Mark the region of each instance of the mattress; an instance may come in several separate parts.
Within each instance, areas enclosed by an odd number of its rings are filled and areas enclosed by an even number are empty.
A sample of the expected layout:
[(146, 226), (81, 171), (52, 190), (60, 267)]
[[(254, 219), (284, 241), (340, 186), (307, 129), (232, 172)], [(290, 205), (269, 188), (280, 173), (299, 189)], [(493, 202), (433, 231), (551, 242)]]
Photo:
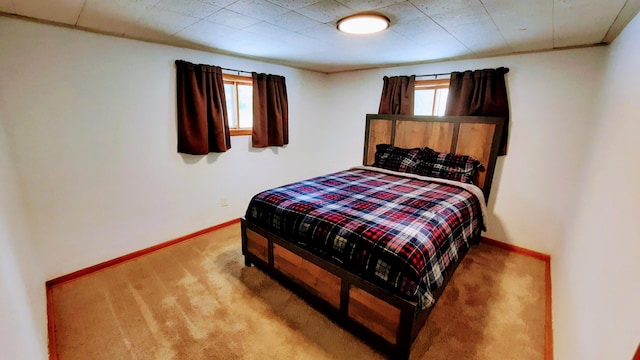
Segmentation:
[(472, 185), (363, 166), (325, 175), (263, 191), (252, 198), (245, 214), (247, 220), (278, 236), (402, 297), (417, 302), (420, 308), (430, 307), (435, 303), (434, 292), (442, 286), (448, 273), (484, 227), (484, 200), (480, 189)]

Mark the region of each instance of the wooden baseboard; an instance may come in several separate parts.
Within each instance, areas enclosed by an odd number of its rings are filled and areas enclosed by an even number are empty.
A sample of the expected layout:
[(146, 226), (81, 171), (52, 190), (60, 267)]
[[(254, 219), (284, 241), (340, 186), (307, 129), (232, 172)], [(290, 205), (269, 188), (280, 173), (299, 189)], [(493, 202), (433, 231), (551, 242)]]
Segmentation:
[(532, 257), (541, 260), (545, 262), (545, 334), (545, 347), (544, 360), (553, 360), (553, 340), (552, 317), (552, 304), (551, 269), (551, 259), (550, 255), (538, 252), (517, 246), (492, 239), (486, 237), (482, 237), (482, 242), (487, 244), (493, 246), (517, 253)]
[(489, 238), (483, 236), (481, 241), (487, 244), (507, 250), (521, 254), (533, 257), (546, 262), (550, 262), (550, 255), (542, 253), (521, 247), (499, 241)]
[(551, 269), (551, 264), (550, 259), (546, 261), (545, 280), (545, 306), (546, 310), (545, 315), (545, 360), (553, 360), (554, 356), (553, 349), (553, 339), (552, 316), (552, 302)]
[(58, 360), (58, 355), (56, 346), (55, 335), (56, 331), (54, 319), (54, 312), (52, 290), (52, 288), (47, 285), (46, 290), (47, 321), (48, 337), (48, 344), (49, 360)]

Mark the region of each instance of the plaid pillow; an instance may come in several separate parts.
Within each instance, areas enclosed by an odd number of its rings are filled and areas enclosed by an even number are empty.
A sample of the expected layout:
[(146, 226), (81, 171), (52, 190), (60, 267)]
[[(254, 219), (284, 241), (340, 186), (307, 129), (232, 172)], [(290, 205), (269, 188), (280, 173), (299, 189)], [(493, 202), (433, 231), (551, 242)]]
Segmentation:
[(421, 149), (420, 160), (416, 168), (415, 173), (419, 175), (442, 178), (467, 183), (472, 183), (477, 169), (482, 165), (479, 161), (470, 156), (439, 152), (426, 147)]
[(376, 146), (375, 161), (373, 165), (374, 166), (394, 171), (410, 173), (415, 173), (419, 160), (421, 152), (421, 148), (408, 149), (396, 147), (389, 144), (378, 144)]

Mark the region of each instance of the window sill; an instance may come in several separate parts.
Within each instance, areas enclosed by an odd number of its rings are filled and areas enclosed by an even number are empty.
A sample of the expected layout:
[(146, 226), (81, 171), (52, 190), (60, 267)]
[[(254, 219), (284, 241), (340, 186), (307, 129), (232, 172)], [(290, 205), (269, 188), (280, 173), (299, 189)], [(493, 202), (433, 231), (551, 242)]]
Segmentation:
[(230, 135), (233, 136), (239, 136), (252, 135), (252, 129), (230, 129)]

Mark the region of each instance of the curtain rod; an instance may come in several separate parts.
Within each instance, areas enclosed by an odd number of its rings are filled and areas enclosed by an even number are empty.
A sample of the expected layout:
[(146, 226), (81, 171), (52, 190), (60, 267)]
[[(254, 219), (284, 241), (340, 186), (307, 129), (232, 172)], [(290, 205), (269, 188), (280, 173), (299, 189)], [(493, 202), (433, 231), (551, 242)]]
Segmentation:
[[(431, 74), (417, 75), (414, 77), (435, 77), (437, 80), (438, 76), (451, 75), (451, 73), (434, 73), (436, 74)], [(502, 67), (497, 69), (504, 69), (504, 73), (508, 73), (509, 72), (509, 68)], [(469, 71), (468, 69), (467, 71)]]
[(228, 71), (237, 72), (239, 76), (240, 74), (241, 73), (252, 74), (252, 72), (248, 71), (234, 69), (228, 68), (222, 68), (220, 69)]
[(450, 75), (452, 73), (437, 73), (435, 74), (429, 74), (419, 75), (415, 75), (415, 77), (435, 77), (437, 80), (438, 76)]
[[(238, 73), (239, 76), (240, 74), (241, 73), (252, 74), (252, 72), (248, 71), (241, 70), (229, 68), (225, 68), (221, 67), (221, 71), (222, 70), (230, 71)], [(183, 60), (176, 60), (175, 63), (177, 64), (180, 62), (191, 64), (190, 62)], [(213, 65), (205, 65), (208, 66), (215, 66)], [(195, 65), (194, 63), (193, 65)]]

